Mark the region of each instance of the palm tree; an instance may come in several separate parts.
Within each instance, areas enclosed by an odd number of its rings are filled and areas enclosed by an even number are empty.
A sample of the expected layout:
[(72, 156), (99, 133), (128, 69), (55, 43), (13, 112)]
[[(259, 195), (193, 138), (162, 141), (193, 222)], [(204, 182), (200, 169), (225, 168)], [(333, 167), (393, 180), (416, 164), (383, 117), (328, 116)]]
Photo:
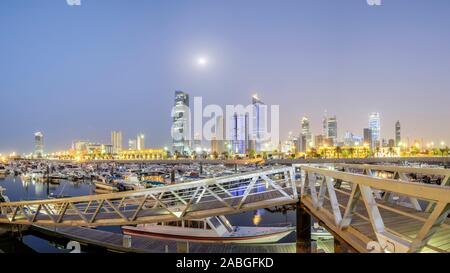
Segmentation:
[(342, 151), (342, 148), (339, 146), (337, 146), (336, 149), (336, 153), (338, 160)]
[(350, 147), (349, 149), (350, 157), (353, 158), (354, 151), (355, 151), (354, 147)]

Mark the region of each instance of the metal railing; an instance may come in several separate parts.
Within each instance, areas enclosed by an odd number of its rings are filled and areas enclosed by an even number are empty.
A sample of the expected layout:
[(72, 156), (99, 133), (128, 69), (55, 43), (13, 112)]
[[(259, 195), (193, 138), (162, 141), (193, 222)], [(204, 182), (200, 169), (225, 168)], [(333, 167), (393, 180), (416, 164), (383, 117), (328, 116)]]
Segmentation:
[[(348, 169), (353, 168), (370, 170), (383, 169), (405, 173), (413, 172), (446, 175), (448, 170), (434, 169), (416, 169), (392, 166), (364, 165), (338, 165), (339, 168), (345, 167), (345, 171), (337, 171), (334, 166), (327, 167), (319, 166), (298, 165), (302, 172), (300, 186), (301, 202), (307, 206), (320, 220), (326, 222), (327, 226), (357, 247), (358, 251), (367, 252), (367, 247), (374, 239), (381, 249), (387, 252), (420, 252), (426, 247), (433, 251), (442, 252), (447, 250), (427, 244), (440, 228), (444, 239), (450, 239), (450, 232), (449, 225), (445, 223), (450, 210), (450, 187), (415, 183), (397, 179), (378, 178), (367, 172), (360, 174), (351, 173)], [(417, 201), (424, 202), (435, 205), (429, 213), (422, 212), (386, 202), (382, 195), (393, 193), (410, 197)], [(395, 225), (393, 214), (404, 218), (404, 221), (412, 220), (421, 223), (414, 235), (402, 233), (395, 230)], [(354, 226), (356, 217), (359, 221), (358, 225), (365, 221), (370, 226), (376, 238), (368, 236), (366, 230)], [(385, 223), (385, 219), (390, 221), (389, 228)], [(390, 216), (384, 219), (382, 214)], [(324, 205), (327, 200), (327, 206)]]
[(235, 213), (269, 206), (269, 204), (282, 205), (295, 202), (298, 200), (292, 167), (276, 167), (258, 171), (171, 185), (143, 190), (68, 198), (0, 203), (0, 223), (32, 225), (81, 226), (121, 225), (202, 218), (217, 215)]

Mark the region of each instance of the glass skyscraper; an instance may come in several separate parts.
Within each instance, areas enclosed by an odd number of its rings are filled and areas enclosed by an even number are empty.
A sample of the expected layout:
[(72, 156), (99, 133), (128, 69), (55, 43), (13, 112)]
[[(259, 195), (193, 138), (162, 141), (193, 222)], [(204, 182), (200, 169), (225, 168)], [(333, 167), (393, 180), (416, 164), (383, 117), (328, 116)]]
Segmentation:
[(301, 149), (300, 150), (301, 152), (305, 152), (307, 149), (312, 147), (312, 134), (310, 128), (310, 122), (308, 118), (307, 117), (303, 117), (301, 121), (301, 131), (300, 144)]
[(231, 126), (232, 132), (231, 137), (232, 135), (232, 145), (233, 153), (238, 154), (246, 154), (248, 149), (249, 141), (249, 115), (247, 114), (244, 115), (235, 113), (232, 117)]
[(266, 140), (266, 130), (267, 110), (267, 106), (259, 99), (257, 95), (252, 96), (252, 112), (253, 110), (252, 117), (252, 141), (255, 147), (252, 147), (257, 153), (263, 150), (265, 146)]
[(380, 145), (380, 133), (381, 129), (380, 114), (377, 112), (373, 112), (369, 114), (369, 129), (371, 130), (372, 136), (372, 147), (377, 147), (375, 146)]
[(172, 130), (173, 148), (173, 152), (177, 152), (181, 154), (189, 152), (190, 128), (189, 105), (189, 95), (182, 91), (175, 91), (175, 97), (174, 106), (172, 114), (173, 120)]
[(337, 120), (336, 116), (328, 117), (327, 113), (326, 111), (323, 120), (323, 134), (326, 139), (331, 140), (330, 146), (331, 145), (336, 145), (337, 143), (338, 137), (338, 133)]
[(44, 155), (44, 141), (43, 137), (44, 137), (42, 133), (40, 132), (36, 132), (34, 136), (35, 136), (35, 156), (40, 158), (41, 157)]

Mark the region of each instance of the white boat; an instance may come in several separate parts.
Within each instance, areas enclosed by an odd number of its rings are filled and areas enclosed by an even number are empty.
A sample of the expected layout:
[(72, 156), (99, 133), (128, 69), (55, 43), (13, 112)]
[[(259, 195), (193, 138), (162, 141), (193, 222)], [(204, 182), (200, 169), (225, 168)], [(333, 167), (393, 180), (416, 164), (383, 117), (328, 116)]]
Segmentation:
[(24, 180), (40, 180), (44, 179), (44, 175), (43, 171), (37, 170), (31, 170), (33, 171), (26, 172), (21, 175), (21, 178)]
[(164, 223), (150, 224), (142, 224), (135, 226), (122, 226), (123, 234), (141, 236), (154, 238), (178, 240), (198, 242), (217, 243), (273, 243), (277, 242), (289, 234), (294, 231), (294, 227), (250, 227), (232, 226), (224, 216), (219, 216), (196, 220), (188, 220)]
[(8, 171), (5, 167), (6, 166), (0, 165), (0, 176), (5, 176), (6, 175)]

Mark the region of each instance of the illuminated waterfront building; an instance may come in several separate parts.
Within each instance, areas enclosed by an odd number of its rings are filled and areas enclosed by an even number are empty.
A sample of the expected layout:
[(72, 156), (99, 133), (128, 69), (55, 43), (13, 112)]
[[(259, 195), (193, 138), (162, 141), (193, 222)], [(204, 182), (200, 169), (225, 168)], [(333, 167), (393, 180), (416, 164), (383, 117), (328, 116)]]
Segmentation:
[(233, 153), (238, 154), (244, 154), (247, 152), (249, 140), (249, 115), (247, 114), (244, 115), (235, 113), (232, 117), (231, 126), (232, 145)]
[(338, 140), (338, 129), (337, 120), (336, 116), (329, 117), (328, 118), (327, 113), (326, 111), (323, 120), (323, 135), (327, 140), (328, 138), (327, 142), (333, 142), (329, 145), (331, 146), (336, 145)]
[(39, 158), (41, 158), (44, 154), (44, 138), (43, 133), (39, 132), (36, 132), (34, 135), (34, 144), (35, 148), (34, 151), (34, 155)]
[(117, 154), (121, 152), (123, 147), (122, 146), (123, 141), (122, 140), (122, 132), (120, 131), (112, 131), (111, 136), (111, 140), (113, 152), (115, 154)]
[(145, 135), (143, 133), (139, 133), (141, 134), (138, 134), (136, 141), (136, 146), (137, 150), (144, 150), (145, 148)]
[(395, 143), (396, 143), (394, 139), (389, 139), (388, 143), (388, 147), (395, 147), (396, 146)]
[(371, 130), (372, 136), (372, 144), (371, 144), (373, 148), (377, 146), (380, 146), (381, 142), (380, 136), (381, 130), (380, 114), (376, 112), (373, 112), (369, 114), (369, 129)]
[(348, 147), (354, 146), (363, 145), (363, 138), (359, 136), (355, 135), (352, 133), (347, 131), (344, 138), (344, 141), (341, 146), (350, 146)]
[(177, 152), (181, 154), (188, 153), (190, 152), (189, 142), (190, 136), (190, 125), (189, 102), (189, 96), (187, 93), (180, 91), (175, 91), (175, 97), (174, 106), (172, 112), (173, 121), (172, 128), (173, 152)]
[(129, 139), (128, 144), (128, 150), (137, 150), (137, 145), (136, 140), (132, 139)]
[(335, 116), (328, 118), (327, 124), (328, 124), (328, 131), (327, 137), (328, 139), (332, 139), (333, 144), (331, 145), (336, 145), (338, 140), (338, 128), (336, 116)]
[(364, 140), (364, 144), (369, 146), (372, 150), (374, 148), (373, 145), (372, 136), (372, 132), (370, 128), (364, 128), (363, 134)]
[(315, 136), (315, 147), (318, 148), (324, 145), (324, 143), (325, 137), (322, 135), (319, 135)]
[(256, 93), (252, 98), (252, 130), (251, 135), (252, 133), (251, 139), (254, 147), (250, 147), (258, 153), (265, 148), (266, 139), (266, 129), (267, 111), (267, 107), (259, 98)]
[(302, 149), (300, 150), (303, 152), (312, 147), (312, 134), (310, 128), (310, 122), (308, 118), (307, 117), (303, 117), (301, 121), (301, 135), (300, 140)]
[(82, 152), (87, 150), (87, 145), (90, 143), (87, 141), (74, 141), (72, 144), (72, 149), (77, 152)]
[(162, 149), (146, 149), (144, 150), (128, 150), (122, 151), (119, 155), (119, 159), (122, 160), (154, 160), (161, 159), (165, 158), (166, 152)]

